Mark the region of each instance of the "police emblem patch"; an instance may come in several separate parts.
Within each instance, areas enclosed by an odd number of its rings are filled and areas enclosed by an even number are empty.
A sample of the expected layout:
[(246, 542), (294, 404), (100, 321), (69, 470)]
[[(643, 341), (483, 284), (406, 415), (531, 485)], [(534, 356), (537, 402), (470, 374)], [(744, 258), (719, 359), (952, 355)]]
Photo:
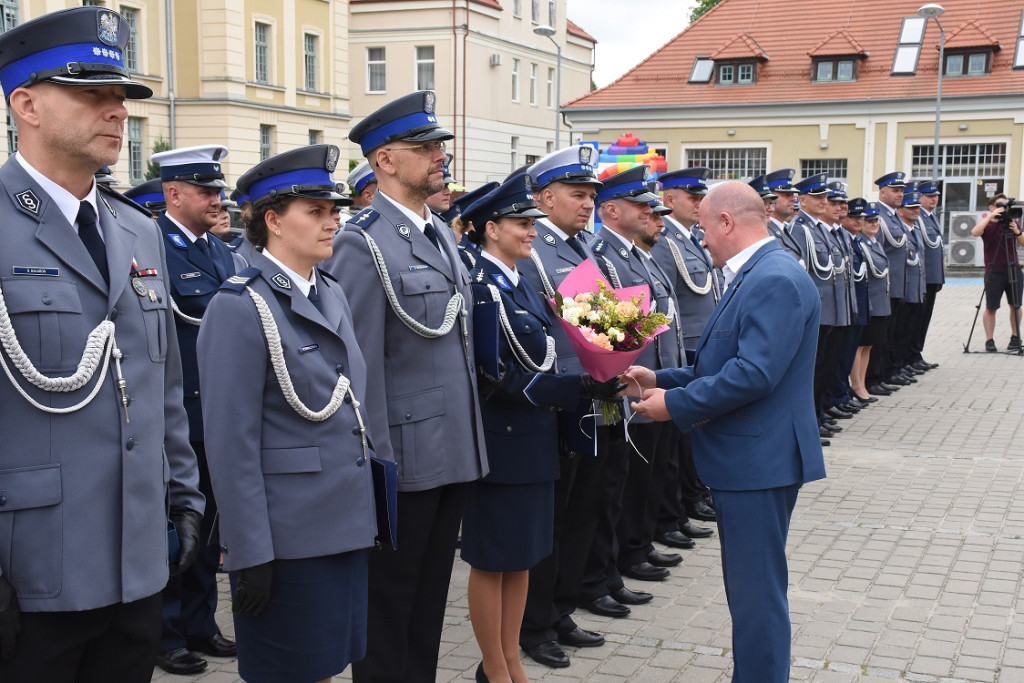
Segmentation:
[(425, 113), (429, 114), (433, 114), (435, 106), (436, 98), (435, 94), (431, 91), (427, 91), (424, 95), (424, 101), (423, 105)]
[(408, 226), (404, 223), (400, 223), (396, 225), (397, 232), (403, 237), (407, 239), (410, 235), (410, 230)]
[(282, 273), (276, 273), (271, 279), (274, 284), (283, 289), (287, 290), (291, 290), (291, 283), (289, 279)]
[(681, 232), (677, 232), (676, 234), (676, 238), (681, 241), (685, 238)]
[(143, 281), (138, 277), (133, 277), (131, 283), (134, 291), (140, 296), (146, 296), (149, 290)]
[(39, 200), (32, 190), (25, 190), (15, 195), (15, 198), (21, 207), (29, 211), (34, 214), (38, 215), (40, 208)]
[(543, 238), (545, 242), (549, 244), (550, 245), (554, 245), (555, 243), (555, 238), (553, 235), (549, 234), (545, 234)]
[(501, 288), (505, 290), (511, 290), (512, 288), (509, 282), (505, 278), (503, 274), (495, 273), (497, 274), (492, 274), (492, 278), (496, 281)]
[(175, 233), (170, 233), (167, 237), (171, 240), (172, 244), (178, 248), (187, 249), (187, 245), (184, 239), (179, 234)]
[(620, 248), (619, 250), (619, 254), (623, 259), (627, 259), (629, 258), (629, 254), (628, 250), (624, 248)]
[(112, 11), (107, 10), (98, 12), (97, 17), (98, 24), (97, 29), (97, 36), (100, 41), (107, 45), (114, 46), (118, 45), (119, 19), (119, 15)]
[(333, 145), (328, 145), (327, 154), (325, 162), (325, 168), (329, 173), (333, 173), (336, 167), (340, 155), (340, 151), (338, 147)]
[(579, 147), (579, 160), (581, 164), (590, 165), (592, 162), (593, 148), (588, 145), (584, 145)]

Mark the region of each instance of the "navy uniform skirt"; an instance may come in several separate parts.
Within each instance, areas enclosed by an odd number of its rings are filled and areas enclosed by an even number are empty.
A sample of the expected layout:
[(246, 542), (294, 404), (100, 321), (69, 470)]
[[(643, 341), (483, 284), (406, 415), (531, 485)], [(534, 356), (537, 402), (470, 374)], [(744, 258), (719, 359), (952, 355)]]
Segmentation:
[[(352, 662), (362, 659), (366, 654), (367, 592), (367, 571), (368, 551), (361, 550), (325, 557), (274, 561), (270, 602), (258, 619), (247, 613), (233, 614), (238, 654), (239, 675), (249, 683), (310, 683), (329, 678), (341, 672)], [(232, 596), (236, 588), (238, 572), (230, 572)]]
[(463, 517), (461, 557), (474, 568), (485, 571), (499, 572), (526, 571), (553, 552), (554, 501), (554, 482), (522, 484), (500, 484), (479, 480), (470, 485)]

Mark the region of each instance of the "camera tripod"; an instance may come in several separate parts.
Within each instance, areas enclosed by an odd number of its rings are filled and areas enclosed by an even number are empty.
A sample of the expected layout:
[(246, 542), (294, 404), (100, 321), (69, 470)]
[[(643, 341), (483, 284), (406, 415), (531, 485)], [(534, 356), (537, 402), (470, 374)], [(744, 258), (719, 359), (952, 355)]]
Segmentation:
[[(1011, 334), (1020, 339), (1020, 322), (1021, 294), (1018, 288), (1021, 267), (1017, 259), (1013, 258), (1016, 250), (1016, 238), (1008, 227), (1003, 229), (1003, 250), (1005, 254), (1007, 281), (1009, 292), (1008, 298), (1012, 310), (1018, 312), (1011, 316)], [(985, 299), (985, 287), (983, 283), (981, 296), (976, 307), (974, 318), (967, 341), (963, 345), (964, 353), (983, 353), (970, 350), (970, 343), (976, 326), (978, 314)], [(1024, 356), (1024, 343), (1015, 350), (1008, 350), (1001, 352), (1005, 355)]]

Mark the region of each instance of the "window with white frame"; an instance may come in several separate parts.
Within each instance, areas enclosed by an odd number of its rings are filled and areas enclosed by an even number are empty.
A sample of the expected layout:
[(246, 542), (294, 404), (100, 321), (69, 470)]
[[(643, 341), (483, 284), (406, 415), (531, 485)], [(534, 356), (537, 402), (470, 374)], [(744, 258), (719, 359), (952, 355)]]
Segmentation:
[(556, 27), (556, 0), (549, 0), (548, 5), (548, 26)]
[(322, 130), (310, 129), (308, 131), (308, 145), (314, 145), (321, 144), (322, 140)]
[(519, 136), (511, 136), (510, 143), (510, 161), (511, 163), (510, 170), (514, 170), (519, 167), (518, 157), (519, 141)]
[(125, 17), (128, 30), (128, 40), (122, 53), (124, 65), (127, 70), (134, 72), (139, 71), (139, 43), (138, 38), (139, 10), (135, 8), (122, 5), (119, 9), (120, 13)]
[(311, 33), (304, 33), (303, 40), (304, 56), (304, 88), (309, 91), (314, 91), (318, 90), (318, 66), (319, 36)]
[(18, 148), (18, 136), (17, 129), (15, 125), (9, 107), (6, 111), (7, 137), (7, 146), (9, 154), (14, 154)]
[[(938, 169), (940, 178), (996, 178), (1005, 177), (1007, 172), (1007, 143), (982, 143), (978, 144), (940, 144)], [(933, 167), (934, 145), (930, 143), (926, 145), (913, 145), (912, 150), (912, 159), (911, 176), (916, 177), (931, 177)]]
[(513, 16), (519, 18), (522, 14), (522, 4), (521, 0), (513, 0)]
[(273, 155), (273, 126), (262, 123), (259, 127), (259, 149), (260, 161), (264, 161)]
[(18, 25), (19, 13), (19, 0), (0, 0), (0, 32), (4, 32)]
[(531, 19), (533, 23), (540, 23), (540, 0), (532, 0), (531, 7)]
[(550, 109), (555, 107), (555, 84), (556, 72), (555, 68), (549, 67), (547, 71), (547, 105)]
[(537, 106), (537, 91), (538, 69), (538, 65), (534, 63), (531, 63), (530, 68), (530, 105)]
[(519, 80), (520, 60), (513, 57), (512, 72), (512, 102), (519, 102)]
[(367, 47), (367, 91), (373, 93), (382, 93), (386, 91), (386, 56), (385, 47)]
[(127, 124), (128, 168), (129, 182), (134, 185), (143, 181), (145, 172), (144, 153), (144, 120), (139, 117), (128, 117)]
[(687, 166), (703, 166), (712, 170), (712, 179), (723, 180), (749, 180), (755, 177), (766, 173), (767, 148), (762, 147), (750, 148), (703, 148), (686, 150)]
[(844, 158), (834, 158), (830, 159), (801, 159), (801, 177), (805, 178), (822, 173), (826, 173), (830, 181), (846, 181), (848, 174), (848, 160)]
[(270, 40), (271, 28), (269, 24), (259, 22), (255, 22), (254, 27), (254, 80), (258, 83), (269, 83)]
[(434, 46), (416, 46), (416, 81), (418, 90), (433, 90), (435, 81), (435, 51)]
[(991, 62), (991, 51), (976, 51), (972, 52), (962, 52), (946, 53), (945, 58), (944, 76), (950, 77), (963, 76), (982, 76), (989, 73)]

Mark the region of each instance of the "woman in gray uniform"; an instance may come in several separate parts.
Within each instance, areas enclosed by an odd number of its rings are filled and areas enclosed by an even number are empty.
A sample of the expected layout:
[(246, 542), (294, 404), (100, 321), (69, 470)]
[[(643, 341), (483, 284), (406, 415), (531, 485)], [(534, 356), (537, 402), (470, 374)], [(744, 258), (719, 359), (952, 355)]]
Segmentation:
[(383, 409), (382, 397), (371, 397), (362, 355), (355, 341), (351, 311), (339, 285), (315, 267), (331, 254), (335, 224), (330, 215), (338, 199), (331, 173), (338, 158), (338, 147), (317, 144), (281, 154), (260, 163), (239, 179), (238, 188), (253, 199), (253, 216), (247, 227), (251, 266), (228, 280), (210, 303), (199, 333), (198, 355), (208, 458), (213, 487), (218, 500), (225, 567), (230, 573), (240, 675), (249, 682), (309, 682), (327, 680), (364, 656), (366, 647), (367, 557), (376, 533), (370, 457), (373, 451), (365, 423), (366, 410)]

